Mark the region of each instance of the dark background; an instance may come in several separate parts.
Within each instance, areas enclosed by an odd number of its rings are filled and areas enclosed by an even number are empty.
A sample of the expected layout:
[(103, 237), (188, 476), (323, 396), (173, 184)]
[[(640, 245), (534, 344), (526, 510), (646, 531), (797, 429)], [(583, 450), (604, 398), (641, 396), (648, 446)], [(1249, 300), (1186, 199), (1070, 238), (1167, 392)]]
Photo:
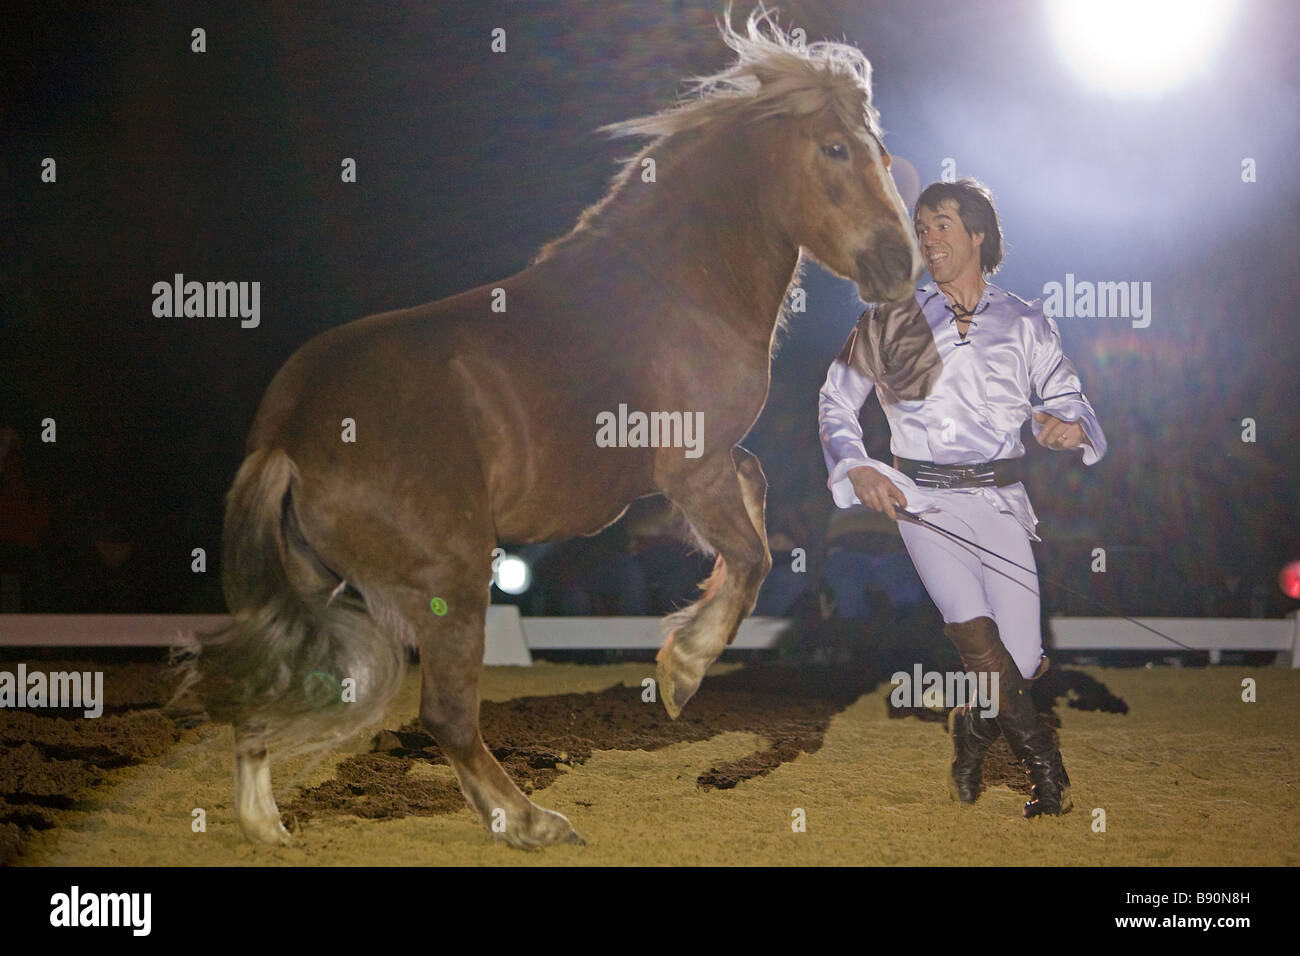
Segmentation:
[[(632, 142), (607, 140), (595, 127), (669, 106), (685, 78), (723, 68), (731, 57), (716, 33), (717, 2), (258, 3), (232, 14), (228, 4), (42, 5), (10, 18), (0, 42), (6, 78), (0, 91), (4, 186), (0, 193), (0, 425), (18, 432), (20, 481), (10, 463), (0, 569), (21, 574), (23, 611), (222, 611), (217, 578), (222, 504), (260, 396), (280, 363), (315, 333), (366, 314), (432, 300), (515, 272), (600, 196)], [(924, 184), (938, 179), (944, 157), (994, 189), (1009, 247), (998, 285), (1033, 299), (1049, 280), (1151, 281), (1155, 302), (1151, 327), (1133, 330), (1128, 319), (1059, 319), (1063, 338), (1110, 440), (1109, 455), (1093, 468), (1029, 443), (1029, 491), (1041, 521), (1040, 567), (1088, 596), (1045, 588), (1047, 611), (1103, 615), (1094, 599), (1126, 613), (1247, 616), (1297, 608), (1276, 586), (1279, 567), (1300, 556), (1296, 530), (1297, 366), (1298, 238), (1296, 6), (1283, 0), (1247, 4), (1198, 78), (1164, 97), (1124, 99), (1090, 92), (1061, 63), (1037, 3), (783, 2), (780, 23), (857, 44), (874, 62), (876, 99), (902, 186), (909, 164)], [(851, 285), (810, 269), (807, 308), (783, 339), (768, 407), (748, 440), (768, 472), (770, 527), (817, 552), (833, 509), (816, 432), (817, 387), (861, 308)], [(152, 285), (179, 272), (198, 281), (261, 281), (261, 327), (242, 330), (238, 319), (154, 318)], [(862, 413), (872, 454), (887, 454), (885, 419), (873, 399)], [(567, 546), (571, 555), (619, 541), (617, 530)], [(340, 183), (341, 158), (357, 159), (359, 182)], [(1107, 574), (1088, 573), (1094, 547), (1107, 548)], [(192, 547), (208, 551), (207, 575), (190, 572)], [(490, 53), (490, 30), (506, 28), (508, 53)], [(207, 53), (189, 52), (192, 27), (207, 29)], [(45, 156), (58, 160), (58, 184), (39, 181)], [(1241, 182), (1242, 158), (1257, 160), (1258, 183)], [(57, 443), (39, 440), (44, 418), (57, 421)], [(1241, 441), (1243, 418), (1256, 420), (1257, 442)]]

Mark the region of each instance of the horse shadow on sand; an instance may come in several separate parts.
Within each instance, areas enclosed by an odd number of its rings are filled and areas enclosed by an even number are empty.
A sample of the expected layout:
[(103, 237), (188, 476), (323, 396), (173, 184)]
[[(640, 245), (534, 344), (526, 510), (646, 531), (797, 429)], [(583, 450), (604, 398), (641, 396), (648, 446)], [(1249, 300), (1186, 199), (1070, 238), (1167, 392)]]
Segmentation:
[[(725, 790), (766, 774), (803, 753), (817, 752), (833, 717), (866, 695), (877, 695), (893, 719), (919, 719), (936, 724), (935, 750), (947, 753), (945, 709), (894, 707), (889, 703), (890, 675), (921, 665), (923, 670), (960, 670), (960, 660), (942, 633), (942, 623), (932, 609), (865, 621), (825, 620), (813, 613), (796, 620), (770, 651), (753, 653), (741, 669), (707, 679), (691, 705), (674, 721), (642, 686), (619, 685), (596, 692), (535, 696), (482, 704), (482, 733), (490, 751), (529, 796), (547, 788), (560, 774), (603, 750), (655, 750), (732, 731), (758, 734), (764, 745), (737, 760), (699, 768), (695, 783), (704, 791)], [(316, 817), (344, 814), (377, 819), (452, 813), (465, 805), (449, 767), (437, 744), (415, 717), (374, 735), (370, 752), (344, 758), (331, 781), (296, 794), (284, 807), (289, 828)], [(1088, 673), (1065, 666), (1055, 666), (1034, 685), (1034, 698), (1048, 723), (1060, 728), (1056, 708), (1063, 699), (1072, 708), (1126, 714), (1129, 705)], [(985, 759), (985, 787), (1004, 785), (1028, 795), (1029, 783), (1001, 738)], [(654, 676), (653, 663), (646, 663), (646, 677)]]

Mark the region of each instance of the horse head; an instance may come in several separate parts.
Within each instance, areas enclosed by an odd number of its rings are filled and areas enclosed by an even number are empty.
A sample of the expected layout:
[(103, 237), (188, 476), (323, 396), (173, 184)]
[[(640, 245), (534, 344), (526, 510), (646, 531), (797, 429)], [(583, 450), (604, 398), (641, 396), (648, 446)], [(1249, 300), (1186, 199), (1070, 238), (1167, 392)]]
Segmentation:
[(891, 301), (910, 298), (924, 267), (911, 219), (890, 172), (890, 156), (883, 144), (878, 115), (871, 102), (871, 65), (863, 53), (848, 44), (825, 42), (796, 46), (770, 23), (766, 34), (758, 32), (758, 17), (751, 15), (747, 35), (723, 32), (728, 44), (741, 55), (737, 67), (745, 67), (757, 82), (751, 108), (760, 120), (751, 133), (752, 148), (766, 158), (776, 190), (777, 218), (791, 241), (832, 271), (855, 282), (865, 301)]
[(792, 240), (830, 270), (855, 282), (863, 301), (882, 302), (910, 299), (924, 266), (909, 217), (889, 170), (890, 156), (874, 132), (849, 127), (829, 110), (790, 124), (785, 160), (789, 167), (785, 217)]
[(645, 222), (678, 219), (715, 220), (742, 234), (750, 256), (757, 255), (754, 245), (804, 251), (834, 272), (855, 282), (867, 302), (909, 299), (924, 267), (912, 222), (889, 170), (890, 161), (871, 99), (871, 66), (864, 53), (848, 44), (826, 41), (804, 44), (783, 32), (761, 6), (749, 16), (744, 33), (732, 28), (729, 11), (719, 32), (738, 58), (721, 72), (693, 79), (690, 92), (668, 111), (602, 126), (607, 134), (655, 137), (655, 141), (627, 163), (621, 182), (606, 200), (589, 210), (571, 236), (548, 245), (540, 259), (613, 207), (620, 190), (639, 196), (636, 177), (651, 155), (668, 164), (678, 159), (690, 173), (676, 178), (674, 208), (662, 192), (651, 201), (661, 204), (632, 218), (640, 235)]

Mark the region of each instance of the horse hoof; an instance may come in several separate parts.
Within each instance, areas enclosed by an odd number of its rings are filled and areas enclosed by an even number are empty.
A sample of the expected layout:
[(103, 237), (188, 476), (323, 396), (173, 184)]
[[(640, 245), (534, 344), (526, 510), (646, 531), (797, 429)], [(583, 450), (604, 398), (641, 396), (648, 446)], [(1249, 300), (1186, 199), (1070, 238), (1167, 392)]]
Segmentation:
[(698, 657), (689, 657), (680, 652), (676, 634), (672, 634), (657, 654), (657, 679), (659, 692), (669, 717), (676, 720), (687, 703), (691, 700), (703, 681), (704, 674), (711, 662), (702, 660)]
[(538, 808), (542, 816), (532, 835), (533, 845), (537, 847), (559, 843), (585, 845), (585, 841), (579, 836), (565, 816), (554, 811), (550, 811)]
[(682, 709), (675, 703), (671, 678), (666, 672), (662, 665), (657, 668), (658, 672), (657, 677), (661, 699), (666, 711), (672, 720), (676, 720)]
[(660, 661), (657, 668), (657, 679), (659, 687), (659, 692), (665, 708), (671, 719), (677, 719), (685, 705), (691, 699), (700, 682), (695, 680), (692, 685), (686, 686), (679, 682), (678, 678), (668, 667), (664, 661)]
[(241, 831), (248, 840), (255, 843), (274, 846), (289, 846), (293, 842), (290, 834), (277, 818), (273, 820), (268, 818), (267, 820), (252, 821), (246, 820), (240, 820)]
[(575, 831), (565, 816), (556, 812), (534, 806), (527, 823), (517, 830), (508, 829), (503, 833), (495, 835), (498, 840), (503, 840), (516, 849), (535, 850), (549, 845), (561, 843), (585, 845), (585, 841)]

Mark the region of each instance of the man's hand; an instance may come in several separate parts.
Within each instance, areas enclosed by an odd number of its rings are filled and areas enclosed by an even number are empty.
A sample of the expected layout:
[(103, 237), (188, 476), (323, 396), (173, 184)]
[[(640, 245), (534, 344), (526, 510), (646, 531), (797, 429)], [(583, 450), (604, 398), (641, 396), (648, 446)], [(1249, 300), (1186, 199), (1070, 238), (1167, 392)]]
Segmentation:
[(1089, 442), (1081, 425), (1077, 422), (1065, 422), (1045, 412), (1040, 412), (1034, 415), (1034, 420), (1043, 426), (1036, 437), (1040, 444), (1052, 450), (1068, 450)]
[(866, 506), (881, 512), (896, 521), (895, 502), (904, 507), (908, 504), (905, 497), (892, 481), (876, 469), (866, 466), (860, 466), (849, 471), (848, 476), (860, 501)]

